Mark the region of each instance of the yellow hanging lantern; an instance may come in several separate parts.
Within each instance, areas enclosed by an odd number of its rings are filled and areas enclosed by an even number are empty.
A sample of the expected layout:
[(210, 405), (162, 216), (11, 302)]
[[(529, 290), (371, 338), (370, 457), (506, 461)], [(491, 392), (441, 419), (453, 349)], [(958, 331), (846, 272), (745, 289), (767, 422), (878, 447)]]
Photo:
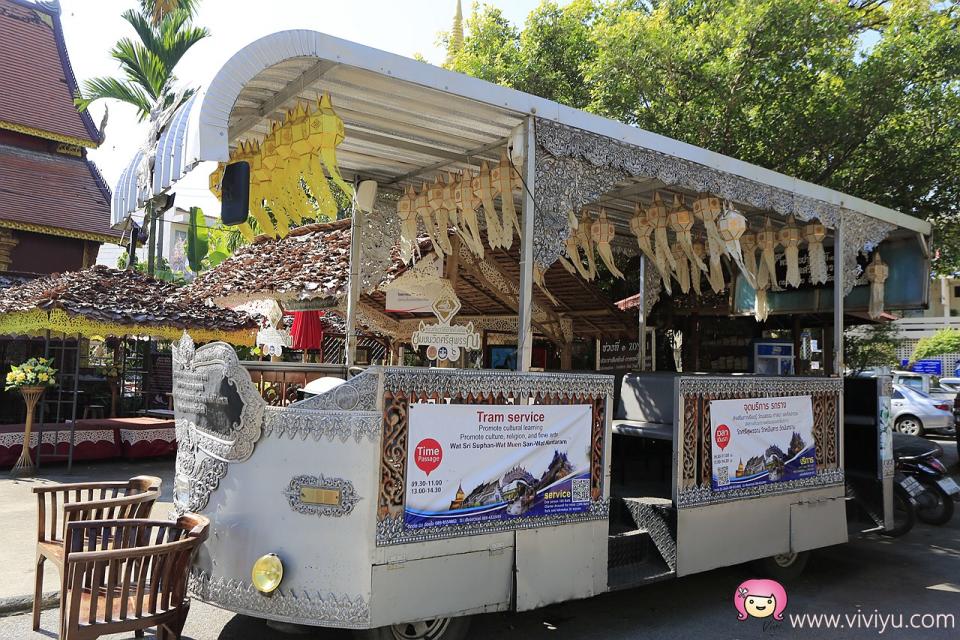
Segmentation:
[(803, 229), (803, 235), (808, 247), (808, 257), (810, 280), (811, 284), (823, 284), (827, 282), (828, 276), (828, 270), (823, 243), (827, 233), (826, 227), (818, 221), (806, 224)]
[(869, 317), (874, 320), (878, 320), (882, 317), (884, 309), (885, 282), (889, 275), (889, 267), (883, 263), (879, 250), (876, 250), (870, 263), (866, 269), (866, 276), (870, 284), (870, 296), (868, 310)]
[(655, 263), (661, 274), (667, 293), (672, 293), (669, 283), (671, 272), (677, 269), (670, 247), (667, 231), (669, 223), (669, 216), (659, 194), (655, 192), (650, 206), (647, 211), (648, 222), (652, 225), (654, 232), (654, 243)]
[(515, 229), (518, 238), (522, 237), (519, 219), (513, 198), (513, 194), (517, 187), (519, 177), (515, 175), (515, 171), (511, 163), (506, 149), (502, 149), (499, 164), (491, 172), (491, 179), (495, 192), (501, 197), (502, 227), (504, 236), (510, 236), (509, 242), (512, 242), (512, 235)]
[(345, 129), (343, 121), (334, 111), (331, 98), (328, 93), (324, 93), (319, 99), (316, 112), (310, 116), (311, 143), (318, 151), (324, 167), (332, 180), (348, 197), (352, 198), (354, 194), (352, 185), (348, 184), (341, 175), (337, 164), (336, 149), (345, 139)]
[(595, 279), (597, 274), (596, 265), (592, 240), (592, 231), (593, 223), (592, 219), (588, 213), (584, 211), (579, 222), (576, 233), (576, 237), (579, 248), (583, 250), (587, 260), (587, 274), (586, 279), (591, 281)]
[(637, 240), (639, 248), (648, 259), (655, 262), (655, 256), (651, 241), (651, 235), (653, 231), (653, 227), (649, 223), (647, 213), (638, 202), (635, 206), (634, 214), (630, 222), (630, 228)]
[(788, 216), (786, 225), (780, 231), (778, 235), (778, 240), (783, 246), (787, 266), (786, 281), (788, 285), (795, 288), (800, 286), (801, 282), (801, 276), (799, 268), (799, 255), (800, 229), (796, 226), (794, 216)]
[[(300, 109), (294, 119), (293, 152), (297, 159), (300, 175), (317, 203), (320, 213), (329, 218), (333, 219), (337, 216), (338, 207), (320, 163), (318, 155), (317, 140), (314, 136), (314, 126), (319, 126), (320, 117), (306, 105)], [(320, 101), (318, 97), (317, 110), (319, 110)]]
[(605, 210), (601, 208), (597, 221), (594, 222), (591, 229), (591, 238), (595, 245), (599, 254), (605, 265), (612, 275), (623, 280), (624, 275), (616, 266), (612, 252), (611, 243), (615, 236), (615, 226), (609, 221)]
[(569, 272), (572, 268), (583, 278), (587, 280), (591, 279), (589, 269), (585, 267), (580, 252), (580, 236), (579, 231), (580, 223), (573, 211), (569, 209), (568, 214), (568, 220), (570, 232), (565, 241), (565, 248), (570, 261), (570, 265), (563, 264)]

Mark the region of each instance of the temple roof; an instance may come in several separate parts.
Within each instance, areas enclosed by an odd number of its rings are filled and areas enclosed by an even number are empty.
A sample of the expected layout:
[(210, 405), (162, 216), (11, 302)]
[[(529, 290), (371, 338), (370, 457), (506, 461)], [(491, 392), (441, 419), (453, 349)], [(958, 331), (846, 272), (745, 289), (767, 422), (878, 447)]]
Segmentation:
[(31, 2), (27, 0), (0, 0), (0, 121), (0, 127), (47, 139), (94, 148), (99, 144), (100, 135), (88, 112), (79, 113), (72, 102), (78, 89), (66, 49), (60, 19), (59, 2)]
[[(150, 335), (175, 340), (185, 329), (198, 340), (225, 339), (238, 344), (252, 344), (258, 325), (250, 315), (203, 304), (174, 299), (179, 287), (132, 270), (123, 271), (97, 265), (85, 270), (53, 275), (0, 290), (0, 334), (31, 333), (43, 328), (69, 333)], [(64, 314), (66, 318), (54, 318), (51, 314), (58, 313)], [(40, 311), (44, 318), (34, 317)]]
[(46, 153), (0, 144), (0, 226), (90, 240), (115, 242), (120, 235), (110, 227), (110, 192), (94, 165), (85, 158), (55, 153)]

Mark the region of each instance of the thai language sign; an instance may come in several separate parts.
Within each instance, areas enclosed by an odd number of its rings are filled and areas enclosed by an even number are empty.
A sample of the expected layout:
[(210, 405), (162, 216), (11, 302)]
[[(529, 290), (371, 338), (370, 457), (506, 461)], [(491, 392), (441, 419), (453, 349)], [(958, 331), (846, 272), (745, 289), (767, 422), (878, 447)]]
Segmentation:
[(522, 517), (581, 513), (590, 509), (590, 465), (592, 410), (591, 405), (480, 405), (414, 404), (410, 406), (405, 508), (406, 528), (418, 528), (499, 521)]
[(816, 475), (815, 444), (813, 434), (813, 412), (811, 396), (788, 396), (782, 397), (723, 400), (710, 401), (712, 462), (712, 489), (718, 491), (789, 481)]

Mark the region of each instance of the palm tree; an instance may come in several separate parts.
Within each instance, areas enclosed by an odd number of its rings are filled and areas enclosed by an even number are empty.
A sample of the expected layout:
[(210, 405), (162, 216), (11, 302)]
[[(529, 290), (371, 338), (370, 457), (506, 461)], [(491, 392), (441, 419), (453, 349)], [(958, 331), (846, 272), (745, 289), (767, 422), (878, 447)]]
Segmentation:
[(83, 111), (92, 103), (101, 99), (115, 99), (132, 105), (137, 108), (140, 121), (146, 120), (153, 112), (164, 111), (177, 106), (193, 93), (192, 88), (178, 93), (175, 89), (174, 68), (189, 49), (210, 34), (206, 28), (194, 26), (191, 22), (199, 2), (195, 0), (140, 0), (138, 9), (125, 11), (121, 16), (133, 27), (138, 39), (126, 37), (117, 41), (110, 54), (120, 65), (124, 77), (97, 77), (84, 82), (82, 91), (75, 101), (79, 110)]

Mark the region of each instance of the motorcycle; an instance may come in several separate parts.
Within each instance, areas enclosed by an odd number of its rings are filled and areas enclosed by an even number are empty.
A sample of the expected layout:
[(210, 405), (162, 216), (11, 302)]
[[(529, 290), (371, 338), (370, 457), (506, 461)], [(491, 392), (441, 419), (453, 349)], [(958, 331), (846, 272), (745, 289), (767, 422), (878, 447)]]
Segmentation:
[(952, 519), (955, 509), (954, 501), (960, 498), (960, 486), (949, 476), (945, 467), (939, 458), (944, 452), (939, 445), (922, 438), (900, 434), (893, 434), (893, 450), (897, 472), (916, 481), (924, 491), (916, 497), (916, 517), (922, 522), (935, 525), (945, 524)]

